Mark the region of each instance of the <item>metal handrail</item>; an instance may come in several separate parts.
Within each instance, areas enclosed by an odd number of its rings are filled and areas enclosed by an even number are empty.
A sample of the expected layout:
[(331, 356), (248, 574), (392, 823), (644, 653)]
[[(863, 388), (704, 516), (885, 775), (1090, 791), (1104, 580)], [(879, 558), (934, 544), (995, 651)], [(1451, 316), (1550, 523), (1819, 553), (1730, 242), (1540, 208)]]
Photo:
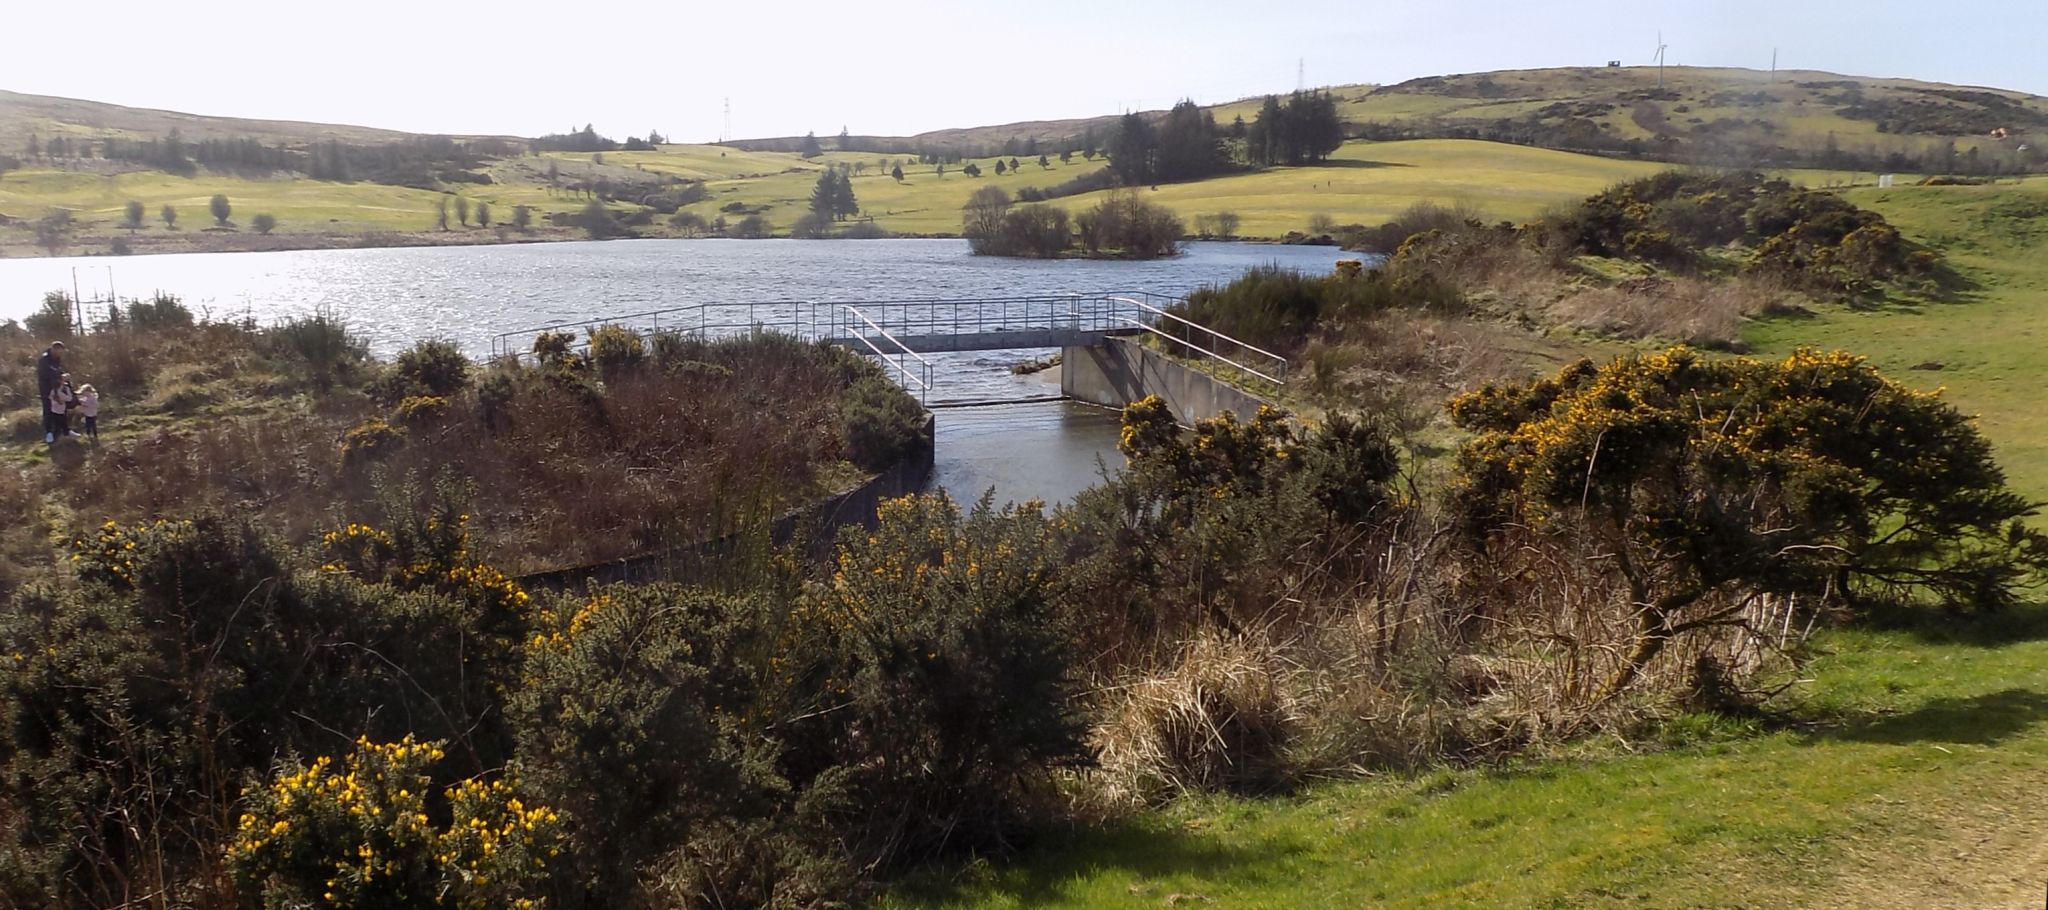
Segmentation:
[[(779, 300), (748, 303), (705, 302), (596, 319), (564, 320), (493, 335), (492, 356), (523, 358), (531, 354), (514, 340), (550, 331), (574, 331), (583, 336), (571, 350), (586, 349), (589, 330), (622, 324), (644, 337), (666, 329), (699, 339), (752, 329), (783, 328), (800, 338), (849, 344), (857, 338), (866, 352), (889, 361), (906, 384), (928, 394), (934, 386), (935, 365), (904, 340), (919, 333), (946, 334), (1052, 328), (1086, 333), (1142, 330), (1266, 382), (1284, 386), (1289, 365), (1285, 357), (1203, 325), (1169, 310), (1187, 298), (1142, 291), (1088, 293), (1076, 292), (980, 298), (933, 297), (844, 301)], [(1238, 358), (1253, 359), (1244, 352), (1272, 361), (1260, 369), (1220, 352), (1225, 344), (1236, 346)], [(730, 319), (743, 308), (747, 312), (745, 322)], [(1206, 334), (1206, 347), (1188, 339)], [(709, 322), (714, 310), (724, 321)]]
[[(902, 354), (892, 355), (886, 353), (864, 334), (850, 334), (882, 359), (888, 360), (894, 357), (894, 364), (907, 381), (915, 381), (921, 392), (928, 394), (931, 389), (931, 362), (905, 345), (895, 336), (877, 324), (858, 308), (850, 304), (840, 304), (839, 311), (849, 313), (899, 349)], [(924, 374), (923, 379), (915, 376), (901, 360), (903, 353), (919, 362)]]
[[(1227, 341), (1241, 348), (1265, 356), (1279, 365), (1279, 372), (1284, 373), (1288, 364), (1287, 359), (1283, 356), (1256, 346), (1187, 319), (1164, 309), (1154, 307), (1128, 296), (1115, 296), (1110, 299), (1129, 304), (1156, 315), (1206, 333), (1213, 338)], [(1202, 351), (1202, 349), (1182, 340), (1155, 329), (1156, 333)], [(1214, 356), (1221, 357), (1211, 352), (1204, 352)]]
[(1171, 335), (1144, 321), (1128, 317), (1117, 317), (1122, 321), (1142, 330), (1151, 333), (1202, 353), (1257, 378), (1282, 386), (1286, 385), (1286, 380), (1269, 375), (1216, 352), (1207, 349), (1186, 340)]

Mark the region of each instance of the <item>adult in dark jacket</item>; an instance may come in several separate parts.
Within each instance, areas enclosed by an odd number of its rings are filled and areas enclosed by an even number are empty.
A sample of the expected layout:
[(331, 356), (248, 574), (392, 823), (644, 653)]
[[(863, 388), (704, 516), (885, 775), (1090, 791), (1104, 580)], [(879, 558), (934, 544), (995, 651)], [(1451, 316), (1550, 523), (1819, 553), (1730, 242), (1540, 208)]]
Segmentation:
[(51, 344), (38, 358), (37, 369), (39, 396), (42, 402), (43, 423), (46, 436), (46, 443), (54, 443), (58, 429), (55, 416), (50, 409), (50, 397), (61, 383), (64, 372), (63, 362), (64, 344), (60, 341)]

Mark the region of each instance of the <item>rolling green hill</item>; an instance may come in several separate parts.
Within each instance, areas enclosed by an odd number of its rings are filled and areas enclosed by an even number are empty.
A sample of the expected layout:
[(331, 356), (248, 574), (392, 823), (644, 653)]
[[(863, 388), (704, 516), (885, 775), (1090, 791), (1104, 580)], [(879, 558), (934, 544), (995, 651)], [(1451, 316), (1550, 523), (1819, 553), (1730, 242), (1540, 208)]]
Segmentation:
[[(689, 208), (707, 220), (761, 213), (782, 233), (802, 212), (818, 171), (829, 162), (862, 167), (854, 183), (863, 213), (887, 231), (918, 234), (956, 234), (960, 205), (977, 185), (1046, 189), (1100, 169), (1104, 159), (1058, 158), (1086, 130), (1104, 137), (1115, 118), (1064, 120), (945, 130), (908, 137), (860, 137), (848, 148), (807, 160), (794, 152), (796, 140), (757, 140), (726, 145), (667, 145), (653, 151), (531, 154), (525, 141), (486, 136), (484, 162), (355, 180), (314, 180), (296, 171), (210, 170), (182, 176), (85, 152), (62, 158), (26, 154), (30, 138), (149, 140), (178, 130), (186, 140), (251, 139), (307, 159), (322, 142), (374, 147), (426, 138), (361, 127), (208, 117), (0, 91), (0, 169), (0, 229), (0, 253), (38, 255), (32, 223), (55, 209), (70, 212), (77, 225), (62, 252), (105, 252), (117, 238), (135, 252), (403, 243), (487, 242), (500, 238), (466, 229), (437, 230), (435, 210), (445, 192), (492, 205), (501, 223), (518, 204), (536, 211), (536, 229), (513, 239), (567, 239), (582, 232), (546, 216), (577, 211), (595, 188), (622, 214), (640, 208), (631, 200), (679, 181), (703, 181), (711, 198)], [(1187, 219), (1224, 210), (1238, 213), (1245, 237), (1278, 237), (1323, 214), (1339, 222), (1378, 223), (1416, 201), (1466, 202), (1492, 217), (1518, 219), (1671, 161), (1823, 168), (1799, 173), (1808, 182), (1831, 183), (1879, 170), (2008, 173), (2047, 164), (2048, 99), (2007, 91), (1810, 72), (1671, 67), (1660, 77), (1653, 67), (1508, 71), (1424, 78), (1384, 87), (1342, 86), (1331, 89), (1352, 132), (1401, 141), (1351, 141), (1326, 166), (1276, 169), (1159, 187), (1149, 195)], [(278, 218), (277, 236), (260, 239), (227, 230), (205, 232), (204, 201), (216, 194), (228, 195), (241, 219), (261, 212)], [(977, 150), (982, 179), (918, 163), (910, 148)], [(1051, 155), (1045, 168), (1017, 149), (1022, 169), (996, 177), (993, 152), (1034, 141)], [(1220, 123), (1257, 116), (1257, 98), (1212, 107)], [(146, 206), (145, 228), (124, 231), (121, 212), (131, 199)], [(156, 216), (166, 203), (181, 210), (180, 231), (165, 231)], [(1060, 199), (1070, 209), (1092, 205), (1099, 193)], [(655, 218), (638, 233), (662, 237), (668, 228)], [(905, 180), (886, 176), (900, 162)]]

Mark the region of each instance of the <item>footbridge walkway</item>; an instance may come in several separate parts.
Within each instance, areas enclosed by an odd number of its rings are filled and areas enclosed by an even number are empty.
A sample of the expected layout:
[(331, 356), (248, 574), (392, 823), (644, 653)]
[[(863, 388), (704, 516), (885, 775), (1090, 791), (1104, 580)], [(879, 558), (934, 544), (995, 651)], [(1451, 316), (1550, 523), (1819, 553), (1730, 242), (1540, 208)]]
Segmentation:
[(648, 337), (665, 332), (704, 340), (761, 331), (781, 331), (803, 339), (840, 345), (881, 359), (905, 387), (925, 401), (945, 373), (927, 355), (958, 352), (1044, 348), (1097, 348), (1118, 337), (1154, 337), (1162, 349), (1178, 357), (1210, 362), (1223, 372), (1281, 387), (1287, 380), (1287, 359), (1186, 319), (1173, 311), (1183, 298), (1141, 292), (952, 299), (930, 298), (845, 301), (776, 301), (745, 303), (702, 303), (650, 311), (559, 322), (497, 334), (492, 341), (492, 357), (529, 357), (536, 339), (547, 333), (574, 333), (574, 348), (586, 347), (592, 329), (619, 326)]

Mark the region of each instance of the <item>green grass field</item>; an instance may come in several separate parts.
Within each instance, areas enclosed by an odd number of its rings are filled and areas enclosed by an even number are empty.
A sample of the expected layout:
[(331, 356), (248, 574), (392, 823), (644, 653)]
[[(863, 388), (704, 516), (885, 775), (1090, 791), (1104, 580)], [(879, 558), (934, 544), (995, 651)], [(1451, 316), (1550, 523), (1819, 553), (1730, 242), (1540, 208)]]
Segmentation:
[[(215, 225), (207, 206), (213, 194), (227, 195), (232, 207), (231, 221), (246, 230), (250, 217), (263, 212), (278, 218), (277, 234), (348, 234), (378, 231), (427, 231), (435, 226), (435, 207), (441, 193), (365, 182), (345, 183), (304, 179), (252, 179), (215, 175), (186, 178), (158, 172), (137, 172), (108, 176), (68, 171), (31, 169), (0, 175), (0, 214), (32, 219), (54, 208), (69, 209), (86, 230), (115, 231), (123, 221), (127, 201), (141, 201), (145, 208), (144, 233), (155, 234), (165, 231), (158, 212), (166, 203), (178, 209), (178, 232), (197, 231)], [(496, 219), (510, 219), (512, 205), (526, 202), (541, 211), (572, 210), (583, 204), (563, 194), (549, 195), (544, 187), (502, 185), (472, 188), (464, 195), (493, 205)]]
[(1956, 406), (1979, 416), (2016, 486), (2027, 495), (2048, 502), (2048, 412), (2039, 402), (2048, 383), (2048, 299), (2048, 184), (2036, 181), (2018, 185), (1850, 190), (1847, 198), (1883, 213), (1910, 237), (1940, 247), (1977, 287), (1950, 303), (1857, 310), (1831, 307), (1812, 319), (1766, 321), (1754, 325), (1747, 338), (1762, 351), (1781, 352), (1801, 343), (1862, 352), (1894, 378), (1919, 387), (1945, 387)]
[[(1229, 209), (1241, 216), (1240, 236), (1276, 239), (1324, 214), (1341, 223), (1380, 224), (1418, 201), (1470, 205), (1490, 218), (1523, 220), (1626, 179), (1652, 174), (1666, 166), (1462, 139), (1347, 143), (1326, 165), (1268, 170), (1139, 191), (1180, 215), (1192, 231), (1196, 217)], [(602, 166), (586, 153), (510, 159), (490, 169), (499, 182), (461, 189), (473, 202), (488, 202), (502, 223), (516, 204), (530, 205), (538, 214), (579, 209), (583, 199), (544, 186), (545, 160), (555, 160), (565, 184), (606, 175), (617, 181), (645, 172), (705, 181), (711, 198), (690, 208), (710, 221), (731, 204), (764, 214), (780, 235), (805, 211), (818, 174), (827, 164), (864, 165), (852, 182), (864, 214), (889, 232), (957, 235), (962, 204), (979, 187), (1045, 188), (1098, 171), (1106, 165), (1076, 156), (1067, 164), (1050, 155), (1047, 168), (1020, 157), (1021, 171), (995, 176), (995, 158), (975, 160), (984, 176), (970, 179), (957, 164), (938, 170), (900, 156), (832, 152), (818, 158), (699, 145), (672, 145), (655, 152), (606, 152)], [(437, 192), (377, 184), (204, 175), (188, 179), (155, 172), (102, 175), (50, 169), (27, 169), (0, 175), (0, 214), (28, 220), (54, 208), (71, 209), (85, 233), (118, 234), (126, 201), (139, 200), (146, 206), (145, 234), (154, 237), (164, 232), (156, 214), (165, 203), (178, 207), (181, 232), (208, 228), (207, 200), (217, 192), (229, 196), (240, 226), (258, 212), (276, 216), (279, 234), (344, 235), (384, 231), (421, 232), (434, 229)], [(1052, 203), (1077, 213), (1100, 202), (1104, 192), (1055, 199)], [(1857, 175), (1788, 171), (1788, 176), (1817, 185), (1848, 181)], [(888, 176), (884, 163), (906, 162), (901, 183)], [(18, 227), (16, 242), (27, 243), (27, 229)]]
[(1633, 754), (1595, 744), (1574, 756), (1514, 768), (1447, 770), (1320, 786), (1294, 798), (1196, 800), (1126, 822), (1056, 833), (1016, 862), (953, 870), (898, 888), (887, 905), (901, 908), (1378, 907), (1628, 907), (1999, 906), (2015, 893), (2038, 902), (2039, 882), (2014, 880), (2008, 864), (2042, 860), (2037, 827), (2048, 811), (2025, 805), (2048, 771), (2048, 612), (2036, 610), (1934, 634), (1907, 631), (1830, 633), (1797, 712), (1780, 730), (1761, 732), (1724, 721), (1685, 726), (1693, 741)]
[[(1240, 214), (1244, 236), (1274, 238), (1305, 227), (1312, 216), (1328, 215), (1343, 223), (1381, 224), (1417, 201), (1471, 204), (1492, 217), (1525, 220), (1547, 207), (1581, 198), (1617, 181), (1654, 173), (1664, 166), (1460, 139), (1382, 143), (1350, 142), (1325, 166), (1274, 169), (1143, 191), (1147, 198), (1176, 211), (1192, 228), (1194, 217), (1227, 209)], [(1100, 169), (1104, 165), (1077, 157), (1069, 165), (1052, 158), (1048, 169), (1020, 158), (1022, 174), (994, 175), (994, 159), (976, 160), (984, 176), (970, 179), (954, 164), (941, 176), (931, 165), (908, 165), (902, 184), (875, 170), (880, 156), (833, 153), (811, 162), (786, 155), (795, 171), (759, 177), (710, 181), (712, 200), (695, 208), (708, 216), (730, 202), (767, 207), (766, 216), (781, 229), (805, 212), (819, 160), (869, 163), (870, 172), (853, 180), (863, 212), (891, 231), (910, 233), (958, 233), (961, 207), (976, 188), (993, 184), (1014, 193), (1025, 187), (1047, 187)], [(607, 164), (631, 163), (652, 170), (670, 170), (662, 153), (607, 154)], [(1102, 192), (1057, 199), (1051, 203), (1077, 213), (1099, 202)], [(697, 146), (676, 157), (693, 160)]]

